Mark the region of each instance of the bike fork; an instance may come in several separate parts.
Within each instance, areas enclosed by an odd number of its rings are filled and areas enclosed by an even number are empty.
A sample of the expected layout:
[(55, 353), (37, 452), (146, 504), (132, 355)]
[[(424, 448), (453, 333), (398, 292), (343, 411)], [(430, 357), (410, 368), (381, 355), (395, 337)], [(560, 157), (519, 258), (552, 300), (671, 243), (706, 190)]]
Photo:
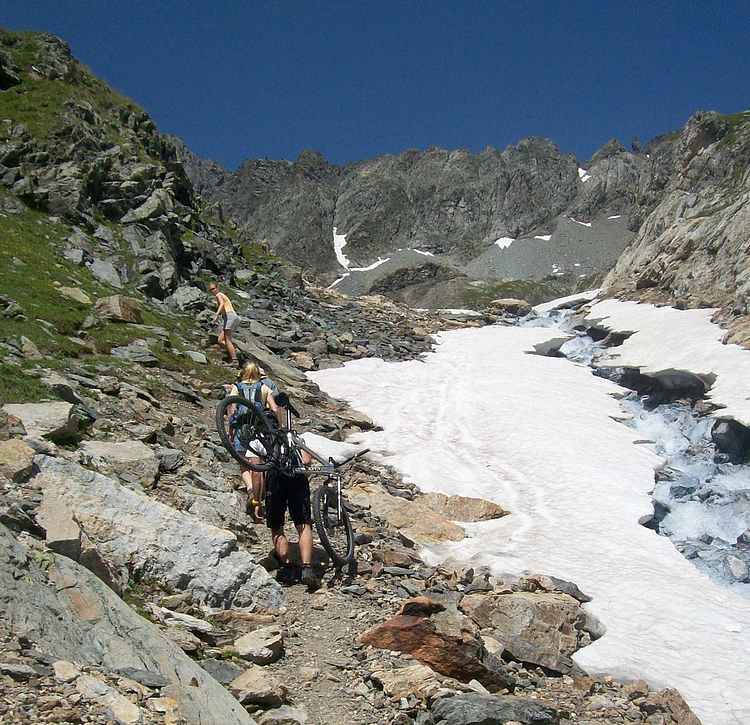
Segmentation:
[(337, 512), (338, 524), (342, 524), (343, 519), (342, 506), (341, 483), (341, 476), (338, 474), (336, 478), (337, 482)]

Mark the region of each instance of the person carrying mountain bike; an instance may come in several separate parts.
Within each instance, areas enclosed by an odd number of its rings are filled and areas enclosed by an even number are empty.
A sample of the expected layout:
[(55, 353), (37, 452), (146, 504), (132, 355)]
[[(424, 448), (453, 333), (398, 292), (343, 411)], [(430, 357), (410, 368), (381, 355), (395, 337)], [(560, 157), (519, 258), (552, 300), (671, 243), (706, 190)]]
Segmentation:
[[(262, 516), (261, 502), (265, 497), (267, 525), (271, 531), (275, 554), (280, 564), (279, 579), (282, 583), (294, 583), (298, 577), (297, 569), (291, 562), (289, 556), (289, 543), (284, 532), (284, 522), (287, 508), (299, 534), (299, 548), (302, 567), (299, 578), (311, 591), (320, 587), (320, 580), (312, 565), (313, 543), (309, 480), (302, 473), (290, 474), (273, 468), (268, 474), (252, 470), (248, 467), (242, 470), (242, 478), (251, 497), (251, 509), (255, 520), (259, 521)], [(243, 367), (240, 378), (230, 391), (229, 395), (243, 397), (257, 412), (273, 417), (272, 426), (276, 424), (285, 412), (277, 398), (281, 398), (274, 383), (264, 376), (256, 363), (250, 362)], [(271, 453), (259, 437), (242, 445), (244, 459), (250, 464), (258, 464)], [(237, 405), (227, 411), (231, 419), (241, 415), (245, 406)], [(312, 461), (311, 456), (303, 451), (302, 463), (306, 465)]]

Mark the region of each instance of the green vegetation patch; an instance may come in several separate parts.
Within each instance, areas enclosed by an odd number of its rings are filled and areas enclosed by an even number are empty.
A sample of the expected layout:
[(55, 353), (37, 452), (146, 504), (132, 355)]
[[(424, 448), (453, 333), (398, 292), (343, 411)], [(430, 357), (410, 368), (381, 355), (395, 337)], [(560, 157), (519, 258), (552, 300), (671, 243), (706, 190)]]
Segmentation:
[(19, 214), (0, 215), (0, 289), (3, 294), (14, 299), (22, 308), (28, 320), (0, 318), (0, 338), (24, 335), (33, 341), (41, 351), (76, 353), (80, 348), (66, 338), (77, 331), (91, 308), (64, 297), (59, 291), (58, 287), (79, 287), (93, 299), (98, 293), (93, 290), (101, 286), (93, 280), (88, 270), (75, 266), (57, 254), (70, 230), (65, 225), (53, 222), (44, 214), (31, 210)]
[(52, 391), (44, 385), (36, 378), (30, 375), (20, 366), (0, 362), (0, 403), (14, 403), (37, 402), (56, 398)]

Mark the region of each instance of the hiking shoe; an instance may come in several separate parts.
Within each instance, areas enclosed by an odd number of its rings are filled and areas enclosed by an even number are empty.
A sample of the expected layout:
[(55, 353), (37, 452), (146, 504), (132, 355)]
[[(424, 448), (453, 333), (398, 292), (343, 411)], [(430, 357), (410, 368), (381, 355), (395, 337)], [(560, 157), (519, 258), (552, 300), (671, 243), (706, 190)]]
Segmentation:
[(309, 592), (313, 592), (320, 588), (321, 584), (321, 578), (312, 566), (308, 565), (302, 566), (301, 578), (301, 582), (306, 585)]
[(284, 586), (290, 586), (298, 582), (300, 578), (299, 570), (296, 566), (289, 564), (282, 564), (278, 570), (276, 578), (278, 583)]

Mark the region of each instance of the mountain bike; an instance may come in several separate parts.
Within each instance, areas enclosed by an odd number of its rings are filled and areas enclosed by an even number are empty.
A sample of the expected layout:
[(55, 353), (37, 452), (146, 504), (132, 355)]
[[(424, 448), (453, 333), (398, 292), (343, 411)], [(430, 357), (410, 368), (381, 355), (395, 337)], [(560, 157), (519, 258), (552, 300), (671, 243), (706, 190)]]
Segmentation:
[(216, 427), (223, 445), (237, 462), (253, 471), (264, 472), (275, 470), (287, 475), (301, 474), (324, 477), (321, 485), (316, 488), (311, 496), (312, 514), (318, 536), (336, 568), (340, 569), (354, 560), (354, 537), (342, 490), (342, 469), (367, 453), (369, 449), (361, 451), (342, 461), (336, 461), (332, 458), (326, 459), (308, 447), (294, 428), (293, 419), (300, 415), (284, 392), (276, 395), (276, 401), (285, 414), (285, 425), (280, 425), (272, 411), (259, 411), (252, 402), (240, 396), (228, 396), (219, 403), (216, 410)]

